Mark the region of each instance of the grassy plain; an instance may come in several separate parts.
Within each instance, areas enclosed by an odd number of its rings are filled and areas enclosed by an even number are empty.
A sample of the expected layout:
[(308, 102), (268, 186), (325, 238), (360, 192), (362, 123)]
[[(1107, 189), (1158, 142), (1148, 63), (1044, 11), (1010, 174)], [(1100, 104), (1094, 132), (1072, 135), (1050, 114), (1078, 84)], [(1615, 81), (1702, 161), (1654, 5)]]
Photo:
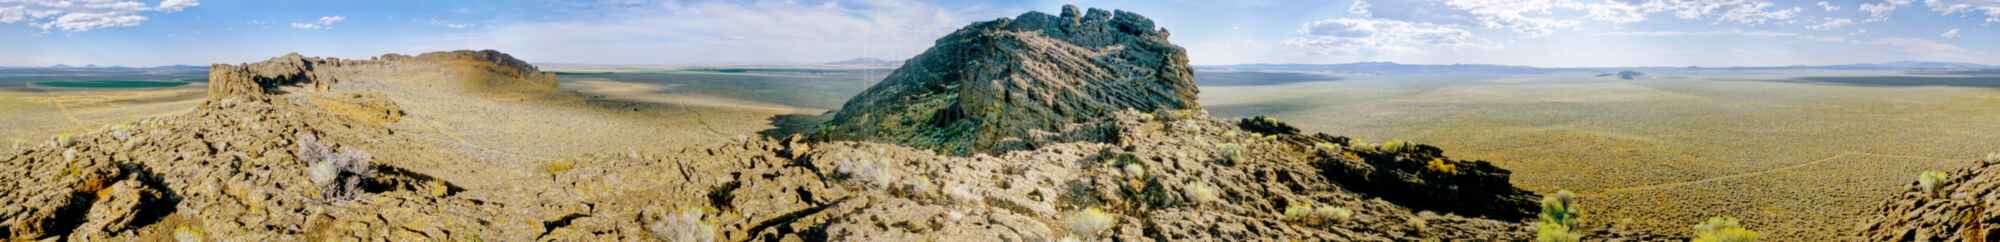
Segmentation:
[[(1203, 86), (1201, 100), (1210, 111), (1222, 117), (1273, 115), (1305, 129), (1375, 141), (1399, 139), (1442, 146), (1452, 157), (1490, 160), (1515, 172), (1515, 184), (1544, 193), (1567, 189), (1586, 195), (1582, 203), (1588, 223), (1691, 235), (1690, 226), (1709, 216), (1727, 215), (1744, 218), (1747, 224), (1781, 241), (1829, 241), (1854, 229), (1853, 219), (1911, 183), (1920, 171), (1957, 167), (2000, 147), (2000, 89), (1966, 83), (1962, 78), (1936, 83), (1909, 82), (1833, 82), (1858, 78), (1807, 77), (1794, 74), (1670, 75), (1634, 81), (1561, 74), (1527, 76), (1378, 76), (1273, 85)], [(1882, 73), (1842, 73), (1880, 80)], [(1987, 78), (1985, 82), (2000, 83), (2000, 78)]]

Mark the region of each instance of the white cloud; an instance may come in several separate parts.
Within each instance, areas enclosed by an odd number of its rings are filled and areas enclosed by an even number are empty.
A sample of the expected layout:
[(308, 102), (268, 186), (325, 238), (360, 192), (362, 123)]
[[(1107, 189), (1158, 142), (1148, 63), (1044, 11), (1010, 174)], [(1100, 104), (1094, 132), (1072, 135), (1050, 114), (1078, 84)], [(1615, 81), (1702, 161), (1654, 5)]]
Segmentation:
[(1889, 48), (1886, 50), (1898, 52), (1907, 56), (1928, 60), (1951, 61), (1966, 61), (1977, 60), (1982, 53), (1957, 46), (1924, 39), (1892, 37), (1871, 41), (1866, 44)]
[(440, 18), (434, 17), (429, 19), (427, 23), (431, 25), (438, 26), (455, 29), (462, 29), (475, 26), (477, 25), (473, 24), (450, 21)]
[(1942, 38), (1949, 39), (1954, 39), (1959, 37), (1959, 33), (1960, 29), (1958, 28), (1954, 28), (1940, 34), (1941, 39)]
[(1815, 30), (1835, 30), (1853, 26), (1857, 23), (1851, 19), (1845, 18), (1823, 18), (1819, 24), (1810, 25), (1805, 28)]
[(1347, 10), (1347, 12), (1356, 16), (1363, 17), (1373, 17), (1370, 8), (1373, 6), (1365, 0), (1354, 0), (1351, 4)]
[(1559, 30), (1570, 29), (1590, 21), (1619, 25), (1645, 21), (1652, 13), (1671, 13), (1678, 18), (1688, 20), (1711, 20), (1716, 22), (1746, 24), (1786, 24), (1799, 22), (1796, 18), (1806, 9), (1802, 7), (1782, 7), (1775, 3), (1763, 0), (1442, 0), (1442, 6), (1449, 8), (1444, 14), (1463, 14), (1455, 17), (1472, 20), (1471, 24), (1493, 29), (1505, 29), (1535, 37), (1544, 36)]
[(1695, 32), (1677, 31), (1635, 31), (1607, 32), (1595, 34), (1599, 36), (1640, 37), (1741, 37), (1775, 39), (1794, 39), (1821, 42), (1836, 43), (1849, 42), (1844, 38), (1786, 32), (1770, 31), (1753, 31), (1733, 30), (1731, 31), (1699, 31)]
[(54, 29), (70, 32), (83, 32), (95, 29), (138, 26), (148, 20), (143, 14), (147, 12), (176, 12), (199, 5), (198, 0), (165, 0), (156, 7), (138, 1), (118, 0), (0, 0), (0, 23), (12, 24), (19, 23), (46, 31)]
[(1951, 0), (1925, 0), (1925, 5), (1935, 12), (1945, 15), (1963, 14), (1974, 15), (1972, 14), (1984, 15), (1986, 22), (1991, 23), (2000, 22), (2000, 1), (1990, 0), (1975, 0), (1971, 1)]
[(1500, 47), (1491, 41), (1477, 37), (1469, 31), (1452, 26), (1381, 19), (1363, 19), (1346, 18), (1322, 20), (1307, 23), (1298, 30), (1299, 36), (1286, 39), (1285, 44), (1306, 49), (1314, 54), (1370, 56), (1389, 54), (1419, 53), (1434, 49), (1495, 48)]
[(1860, 10), (1869, 13), (1869, 18), (1864, 22), (1878, 22), (1886, 20), (1892, 13), (1900, 7), (1910, 5), (1913, 0), (1883, 0), (1882, 2), (1876, 3), (1864, 3), (1858, 6)]
[(1624, 24), (1643, 21), (1647, 19), (1648, 12), (1640, 6), (1616, 1), (1606, 1), (1601, 3), (1593, 3), (1583, 5), (1588, 17), (1594, 20), (1606, 22), (1614, 24)]
[(147, 20), (147, 17), (136, 15), (124, 15), (113, 13), (70, 13), (57, 17), (55, 21), (46, 23), (40, 27), (44, 29), (57, 28), (71, 32), (81, 32), (99, 28), (116, 27), (125, 27), (136, 26)]
[(157, 9), (164, 12), (177, 12), (189, 7), (199, 6), (201, 4), (196, 0), (164, 0), (159, 3)]
[(343, 16), (323, 16), (312, 22), (294, 22), (290, 23), (291, 27), (299, 29), (319, 30), (324, 29), (331, 29), (333, 25), (343, 22), (346, 18)]
[(1823, 9), (1823, 10), (1828, 12), (1840, 10), (1841, 8), (1840, 6), (1824, 1), (1820, 1), (1815, 4)]
[(1466, 11), (1476, 18), (1482, 26), (1489, 28), (1506, 29), (1532, 36), (1543, 36), (1551, 33), (1557, 29), (1569, 28), (1578, 25), (1577, 21), (1554, 17), (1553, 10), (1560, 4), (1555, 0), (1447, 0), (1445, 4), (1456, 9)]

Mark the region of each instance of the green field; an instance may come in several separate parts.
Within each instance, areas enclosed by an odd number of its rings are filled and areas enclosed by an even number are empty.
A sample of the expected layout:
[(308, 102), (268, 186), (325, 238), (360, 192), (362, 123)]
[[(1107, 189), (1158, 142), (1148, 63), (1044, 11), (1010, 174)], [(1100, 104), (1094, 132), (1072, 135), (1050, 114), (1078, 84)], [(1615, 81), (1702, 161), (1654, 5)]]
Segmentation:
[(1490, 160), (1514, 171), (1516, 184), (1542, 193), (1567, 189), (1585, 194), (1591, 223), (1685, 234), (1699, 219), (1719, 215), (1737, 216), (1783, 241), (1823, 241), (1854, 228), (1853, 218), (1913, 181), (1921, 170), (1953, 168), (2000, 148), (2000, 89), (1988, 87), (2000, 79), (1952, 78), (1947, 82), (1923, 82), (1929, 78), (1795, 76), (1786, 74), (1703, 75), (1670, 75), (1634, 81), (1561, 74), (1523, 76), (1370, 76), (1337, 81), (1243, 86), (1202, 86), (1201, 101), (1211, 112), (1224, 117), (1273, 115), (1305, 129), (1375, 141), (1398, 139), (1438, 145), (1457, 158)]
[(37, 87), (62, 88), (87, 89), (117, 89), (140, 88), (157, 88), (176, 87), (189, 84), (188, 82), (176, 81), (155, 81), (133, 80), (84, 80), (80, 81), (48, 81), (31, 83), (31, 85)]

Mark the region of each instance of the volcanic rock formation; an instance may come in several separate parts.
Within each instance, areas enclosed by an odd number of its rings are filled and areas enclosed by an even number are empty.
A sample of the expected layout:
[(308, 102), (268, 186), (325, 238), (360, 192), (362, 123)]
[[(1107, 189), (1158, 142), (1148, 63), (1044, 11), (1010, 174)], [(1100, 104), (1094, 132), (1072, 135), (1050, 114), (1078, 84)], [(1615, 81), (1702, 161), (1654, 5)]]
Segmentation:
[(817, 133), (822, 138), (886, 142), (956, 154), (988, 152), (1010, 137), (1023, 137), (1033, 130), (1055, 130), (1068, 123), (1082, 122), (1126, 109), (1145, 111), (1197, 108), (1196, 89), (1185, 50), (1168, 42), (1167, 30), (1156, 28), (1150, 19), (1130, 12), (1093, 9), (1083, 12), (1067, 5), (1060, 16), (1031, 11), (1017, 17), (975, 23), (937, 40), (935, 46), (908, 61), (884, 80), (847, 102)]
[(2000, 241), (2000, 157), (1990, 157), (1972, 166), (1951, 171), (1928, 187), (1921, 181), (1912, 182), (1905, 191), (1884, 202), (1877, 210), (1869, 213), (1875, 215), (1860, 227), (1859, 239), (1866, 241)]
[(396, 54), (389, 54), (367, 60), (346, 60), (335, 58), (303, 57), (295, 52), (261, 62), (232, 65), (228, 64), (216, 64), (211, 66), (209, 81), (210, 102), (229, 97), (247, 97), (260, 100), (267, 94), (281, 92), (283, 86), (303, 86), (312, 91), (327, 91), (331, 86), (344, 80), (353, 79), (357, 76), (393, 72), (398, 70), (440, 65), (464, 65), (495, 74), (502, 78), (487, 78), (474, 83), (460, 83), (461, 86), (488, 89), (533, 92), (548, 92), (557, 89), (554, 74), (539, 71), (533, 66), (504, 53), (492, 50), (474, 51), (458, 51), (425, 53), (415, 57)]
[[(286, 57), (245, 67), (219, 65), (218, 92), (192, 112), (70, 136), (0, 158), (0, 236), (23, 240), (63, 239), (158, 240), (173, 238), (246, 240), (615, 241), (659, 240), (732, 241), (916, 241), (1191, 240), (1416, 241), (1434, 239), (1517, 242), (1534, 236), (1521, 219), (1537, 211), (1536, 195), (1510, 185), (1507, 171), (1481, 161), (1451, 160), (1435, 147), (1409, 143), (1357, 144), (1329, 134), (1305, 134), (1275, 119), (1223, 120), (1199, 110), (1183, 52), (1164, 41), (1166, 34), (1135, 13), (1066, 9), (1060, 17), (1031, 12), (1016, 18), (977, 23), (955, 34), (846, 106), (820, 133), (840, 140), (750, 138), (669, 152), (600, 154), (550, 159), (528, 179), (493, 182), (501, 187), (465, 187), (404, 165), (445, 163), (464, 168), (424, 170), (445, 172), (489, 169), (493, 161), (466, 158), (433, 163), (419, 160), (463, 157), (459, 148), (423, 149), (434, 137), (415, 137), (392, 125), (441, 113), (404, 114), (395, 98), (347, 87), (377, 85), (378, 77), (470, 70), (497, 79), (437, 80), (505, 90), (554, 89), (547, 75), (498, 52), (456, 52), (347, 61)], [(449, 85), (401, 85), (396, 88), (453, 87)]]

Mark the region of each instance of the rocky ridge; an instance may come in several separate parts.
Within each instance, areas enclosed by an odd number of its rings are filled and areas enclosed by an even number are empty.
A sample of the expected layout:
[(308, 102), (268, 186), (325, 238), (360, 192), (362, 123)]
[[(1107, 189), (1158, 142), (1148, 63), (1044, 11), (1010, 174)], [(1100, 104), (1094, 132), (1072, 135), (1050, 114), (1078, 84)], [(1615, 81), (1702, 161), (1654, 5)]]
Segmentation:
[(2000, 241), (2000, 155), (1992, 155), (1972, 166), (1940, 174), (1940, 179), (1933, 181), (1918, 180), (1909, 184), (1907, 190), (1882, 203), (1872, 214), (1876, 214), (1874, 218), (1866, 219), (1857, 230), (1859, 239), (1867, 241)]
[(1033, 130), (1055, 130), (1068, 123), (1082, 122), (1126, 109), (1147, 111), (1197, 108), (1196, 91), (1185, 50), (1168, 42), (1168, 31), (1155, 27), (1150, 19), (1130, 12), (1093, 9), (1082, 11), (1067, 5), (1059, 16), (1032, 11), (1016, 17), (975, 23), (937, 40), (936, 45), (908, 61), (882, 81), (849, 101), (814, 135), (819, 138), (894, 143), (959, 155), (993, 151), (1009, 137), (1023, 137)]
[(216, 64), (211, 66), (209, 81), (209, 101), (215, 101), (230, 97), (247, 97), (260, 100), (270, 93), (282, 92), (281, 86), (300, 86), (309, 91), (328, 91), (333, 85), (343, 81), (355, 79), (382, 79), (368, 77), (367, 75), (427, 68), (437, 69), (441, 66), (462, 66), (493, 73), (498, 78), (487, 78), (475, 83), (459, 83), (471, 87), (530, 92), (551, 92), (557, 88), (554, 74), (540, 71), (530, 64), (494, 50), (472, 51), (457, 51), (425, 53), (414, 57), (397, 54), (389, 54), (365, 60), (345, 60), (337, 58), (305, 57), (294, 52), (256, 63), (231, 64)]

